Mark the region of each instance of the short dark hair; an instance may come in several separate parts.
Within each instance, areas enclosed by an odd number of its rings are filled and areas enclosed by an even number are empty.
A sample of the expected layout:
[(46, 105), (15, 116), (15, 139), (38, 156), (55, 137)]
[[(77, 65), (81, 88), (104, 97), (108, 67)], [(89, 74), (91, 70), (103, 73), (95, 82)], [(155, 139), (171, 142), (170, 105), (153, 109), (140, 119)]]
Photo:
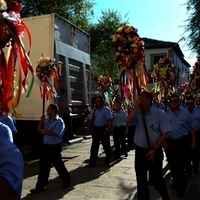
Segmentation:
[(100, 99), (102, 103), (104, 100), (102, 96), (97, 96), (95, 99), (95, 100)]
[(170, 95), (169, 99), (173, 98), (177, 98), (180, 99), (178, 95), (176, 94), (171, 94), (171, 97)]
[(195, 98), (191, 96), (187, 96), (189, 97), (186, 97), (186, 101), (191, 100), (194, 102), (195, 102)]
[(49, 107), (53, 110), (54, 110), (56, 114), (58, 113), (59, 109), (58, 105), (53, 103), (49, 104)]
[(143, 91), (139, 94), (142, 95), (140, 94), (145, 94), (146, 97), (151, 99), (152, 102), (153, 100), (153, 94), (147, 91)]

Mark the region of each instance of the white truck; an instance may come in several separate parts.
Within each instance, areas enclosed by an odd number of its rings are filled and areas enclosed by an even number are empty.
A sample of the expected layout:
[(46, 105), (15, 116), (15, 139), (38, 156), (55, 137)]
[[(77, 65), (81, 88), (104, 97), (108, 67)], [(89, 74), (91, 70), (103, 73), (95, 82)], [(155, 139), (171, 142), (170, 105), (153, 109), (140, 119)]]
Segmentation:
[[(30, 31), (32, 37), (32, 41), (30, 59), (34, 67), (37, 67), (38, 60), (41, 56), (46, 57), (55, 58), (56, 62), (64, 63), (62, 69), (59, 73), (59, 87), (57, 90), (58, 97), (52, 100), (59, 105), (59, 115), (62, 117), (66, 115), (66, 111), (69, 111), (70, 124), (68, 124), (68, 134), (71, 134), (73, 128), (79, 125), (75, 123), (81, 123), (80, 119), (82, 119), (85, 111), (89, 108), (91, 96), (90, 90), (91, 86), (90, 75), (90, 35), (63, 18), (54, 13), (45, 15), (30, 17), (22, 19)], [(22, 95), (17, 111), (21, 116), (21, 117), (16, 118), (16, 125), (18, 132), (16, 136), (16, 141), (17, 145), (25, 156), (37, 153), (37, 149), (39, 134), (36, 129), (37, 125), (42, 114), (42, 109), (43, 105), (42, 100), (40, 97), (39, 85), (35, 82), (32, 92), (28, 99), (25, 94)], [(25, 47), (28, 46), (28, 40), (25, 36), (23, 40)], [(46, 108), (50, 101), (45, 101)]]

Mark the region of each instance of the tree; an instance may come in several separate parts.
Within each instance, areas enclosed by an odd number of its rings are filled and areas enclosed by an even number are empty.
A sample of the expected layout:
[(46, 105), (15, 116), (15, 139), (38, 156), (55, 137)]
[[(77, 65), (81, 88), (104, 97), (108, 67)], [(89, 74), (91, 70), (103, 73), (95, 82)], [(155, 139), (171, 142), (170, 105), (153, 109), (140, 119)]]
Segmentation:
[(46, 14), (55, 13), (68, 20), (80, 28), (86, 31), (88, 30), (89, 26), (89, 22), (93, 16), (94, 15), (93, 10), (94, 3), (88, 0), (36, 0), (21, 0), (22, 6), (23, 4), (23, 9), (20, 16), (25, 17), (36, 16)]
[[(96, 69), (97, 73), (97, 75), (101, 75), (104, 76), (109, 75), (113, 78), (115, 78), (119, 77), (119, 71), (116, 64), (115, 59), (115, 54), (113, 45), (112, 40), (112, 36), (116, 31), (119, 27), (126, 25), (128, 22), (128, 20), (123, 21), (120, 14), (116, 11), (113, 11), (110, 10), (106, 11), (102, 11), (102, 15), (96, 24), (91, 24), (89, 31), (88, 31), (91, 37), (91, 53), (92, 67)], [(126, 15), (125, 18), (126, 20)]]
[(199, 58), (200, 56), (200, 0), (188, 0), (187, 5), (187, 9), (189, 13), (188, 23), (185, 28), (185, 32), (187, 33), (188, 31), (188, 36), (186, 40), (184, 36), (184, 38), (188, 46), (193, 52), (194, 53), (196, 53)]

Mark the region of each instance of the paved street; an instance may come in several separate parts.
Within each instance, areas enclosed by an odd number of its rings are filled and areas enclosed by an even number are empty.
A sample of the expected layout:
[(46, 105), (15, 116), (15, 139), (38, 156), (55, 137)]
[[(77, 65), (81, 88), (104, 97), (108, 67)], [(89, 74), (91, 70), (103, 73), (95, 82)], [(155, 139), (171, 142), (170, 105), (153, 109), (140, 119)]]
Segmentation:
[[(113, 161), (109, 167), (104, 166), (104, 155), (102, 146), (100, 146), (99, 156), (96, 168), (87, 168), (91, 142), (91, 138), (89, 139), (84, 139), (78, 142), (65, 146), (62, 153), (64, 162), (71, 175), (72, 181), (71, 186), (66, 189), (61, 189), (62, 183), (55, 169), (52, 168), (48, 184), (45, 192), (37, 194), (30, 194), (29, 190), (35, 187), (39, 166), (38, 160), (25, 161), (25, 169), (22, 199), (25, 200), (58, 200), (58, 199), (75, 200), (137, 200), (136, 189), (136, 179), (133, 164), (134, 166), (134, 150), (129, 151), (129, 157), (124, 157), (118, 162)], [(200, 175), (193, 175), (192, 179), (190, 180), (186, 196), (184, 200), (200, 200)], [(170, 190), (169, 179), (170, 181), (170, 176), (166, 161), (164, 161), (164, 168), (163, 172), (165, 175), (165, 179), (169, 188), (170, 200), (179, 200), (176, 190)], [(152, 200), (161, 200), (158, 193), (149, 185)], [(110, 145), (114, 145), (112, 141)]]

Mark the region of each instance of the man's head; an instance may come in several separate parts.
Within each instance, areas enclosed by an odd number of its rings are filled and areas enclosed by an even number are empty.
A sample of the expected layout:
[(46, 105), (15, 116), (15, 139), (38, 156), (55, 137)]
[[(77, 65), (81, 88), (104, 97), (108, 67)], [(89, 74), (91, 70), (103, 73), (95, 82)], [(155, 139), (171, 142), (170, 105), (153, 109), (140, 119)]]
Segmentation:
[(195, 99), (191, 96), (190, 96), (186, 98), (186, 103), (188, 110), (193, 110), (193, 109), (195, 106)]
[(96, 107), (99, 108), (103, 105), (104, 102), (102, 97), (101, 96), (97, 96), (99, 97), (96, 97), (95, 102)]
[(49, 104), (49, 105), (46, 112), (47, 112), (47, 116), (51, 117), (56, 116), (59, 110), (58, 106), (56, 105), (58, 104)]
[(176, 94), (172, 94), (169, 98), (169, 104), (172, 109), (178, 109), (179, 108), (180, 100), (179, 96)]
[(149, 107), (152, 105), (153, 97), (153, 96), (150, 92), (144, 91), (143, 92), (142, 91), (140, 95), (142, 99), (142, 105), (145, 107)]
[(116, 111), (120, 111), (122, 109), (121, 102), (117, 101), (116, 103), (115, 101), (115, 107)]

